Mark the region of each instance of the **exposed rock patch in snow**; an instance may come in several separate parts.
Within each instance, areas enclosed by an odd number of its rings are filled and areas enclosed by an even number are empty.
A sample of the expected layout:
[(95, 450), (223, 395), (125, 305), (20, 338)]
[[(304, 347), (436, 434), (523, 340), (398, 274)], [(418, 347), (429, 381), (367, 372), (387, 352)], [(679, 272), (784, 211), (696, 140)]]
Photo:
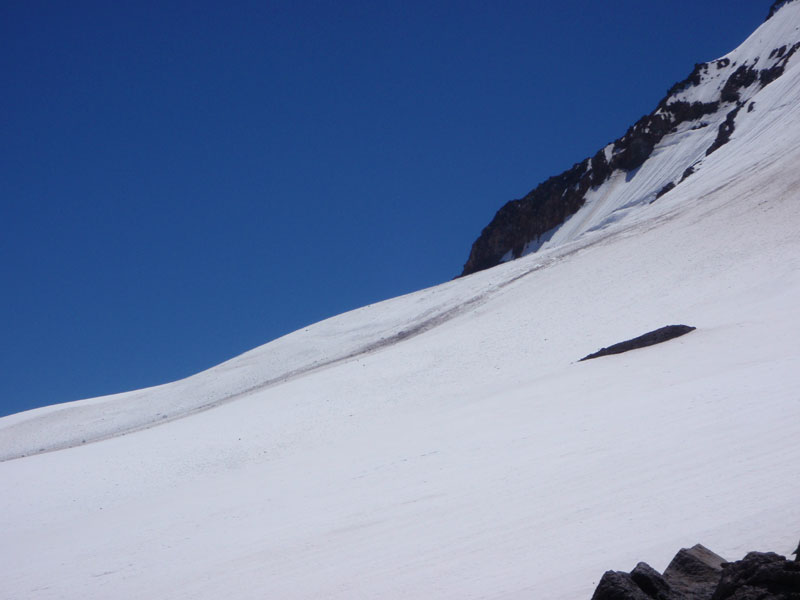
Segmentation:
[(654, 345), (685, 335), (697, 328), (684, 325), (670, 325), (658, 329), (629, 340), (624, 341), (602, 349), (596, 352), (583, 357), (580, 361), (588, 360), (610, 355), (621, 354), (632, 350), (639, 349)]

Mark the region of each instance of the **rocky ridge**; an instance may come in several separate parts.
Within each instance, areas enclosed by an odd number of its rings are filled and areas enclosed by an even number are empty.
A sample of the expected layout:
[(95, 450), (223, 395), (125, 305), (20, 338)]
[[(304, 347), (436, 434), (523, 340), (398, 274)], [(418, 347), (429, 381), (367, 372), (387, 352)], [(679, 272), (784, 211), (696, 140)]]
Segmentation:
[[(521, 256), (528, 251), (529, 245), (563, 224), (583, 206), (590, 191), (598, 190), (616, 174), (623, 173), (632, 178), (651, 156), (658, 145), (667, 135), (690, 129), (699, 129), (712, 126), (717, 128), (716, 139), (705, 149), (705, 156), (710, 155), (728, 142), (736, 127), (736, 121), (742, 109), (751, 112), (757, 108), (750, 98), (782, 75), (789, 60), (800, 48), (800, 39), (790, 44), (783, 43), (771, 49), (768, 56), (747, 57), (738, 64), (727, 57), (706, 63), (697, 63), (687, 78), (673, 85), (653, 112), (640, 118), (622, 137), (560, 174), (547, 179), (522, 198), (508, 202), (499, 210), (474, 243), (461, 275), (467, 275)], [(651, 202), (668, 192), (698, 170), (701, 160), (683, 166), (682, 176), (647, 192)], [(775, 16), (782, 7), (798, 0), (783, 0), (772, 4), (767, 20)]]

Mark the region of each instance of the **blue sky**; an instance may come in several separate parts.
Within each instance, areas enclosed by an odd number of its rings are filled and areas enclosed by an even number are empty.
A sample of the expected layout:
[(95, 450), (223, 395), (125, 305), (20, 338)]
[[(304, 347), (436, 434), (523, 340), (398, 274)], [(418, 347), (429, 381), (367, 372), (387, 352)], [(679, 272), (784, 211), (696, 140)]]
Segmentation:
[(350, 309), (445, 281), (459, 273), (475, 238), (505, 201), (523, 196), (543, 179), (563, 171), (622, 134), (638, 117), (651, 111), (672, 83), (687, 76), (695, 62), (712, 60), (737, 46), (765, 18), (770, 2), (689, 1), (437, 2), (143, 2), (32, 2), (0, 5), (0, 59), (4, 83), (0, 101), (0, 274), (3, 284), (0, 296), (0, 414), (163, 383), (192, 374), (305, 325)]

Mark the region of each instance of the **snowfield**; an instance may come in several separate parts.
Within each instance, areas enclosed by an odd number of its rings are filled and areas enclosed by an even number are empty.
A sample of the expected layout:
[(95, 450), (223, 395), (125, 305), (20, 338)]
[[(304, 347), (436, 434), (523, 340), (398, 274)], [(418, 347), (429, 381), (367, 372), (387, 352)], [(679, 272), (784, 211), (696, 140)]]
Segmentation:
[[(0, 419), (1, 548), (0, 599), (317, 599), (322, 598), (589, 599), (605, 569), (630, 569), (642, 559), (661, 571), (679, 548), (699, 542), (733, 560), (752, 549), (791, 553), (800, 538), (800, 59), (797, 52), (782, 77), (753, 96), (756, 110), (740, 112), (731, 142), (703, 160), (702, 169), (654, 203), (644, 202), (618, 214), (619, 197), (597, 198), (616, 207), (597, 219), (579, 211), (568, 238), (499, 267), (323, 321), (182, 381), (150, 389), (39, 409)], [(579, 363), (584, 355), (659, 327), (682, 322), (698, 330), (651, 348)], [(800, 32), (800, 3), (792, 3), (755, 32), (759, 39)], [(702, 144), (674, 142), (669, 152), (695, 153)], [(643, 168), (632, 178), (662, 176)]]

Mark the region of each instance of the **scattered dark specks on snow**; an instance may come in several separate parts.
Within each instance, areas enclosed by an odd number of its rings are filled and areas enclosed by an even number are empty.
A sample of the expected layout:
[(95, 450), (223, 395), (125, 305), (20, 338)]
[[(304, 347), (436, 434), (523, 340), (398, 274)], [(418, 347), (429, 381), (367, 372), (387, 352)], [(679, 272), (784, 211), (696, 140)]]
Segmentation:
[(604, 356), (623, 353), (629, 351), (661, 343), (684, 335), (696, 329), (695, 327), (684, 325), (669, 325), (647, 333), (635, 338), (618, 343), (600, 350), (581, 359), (579, 362)]

